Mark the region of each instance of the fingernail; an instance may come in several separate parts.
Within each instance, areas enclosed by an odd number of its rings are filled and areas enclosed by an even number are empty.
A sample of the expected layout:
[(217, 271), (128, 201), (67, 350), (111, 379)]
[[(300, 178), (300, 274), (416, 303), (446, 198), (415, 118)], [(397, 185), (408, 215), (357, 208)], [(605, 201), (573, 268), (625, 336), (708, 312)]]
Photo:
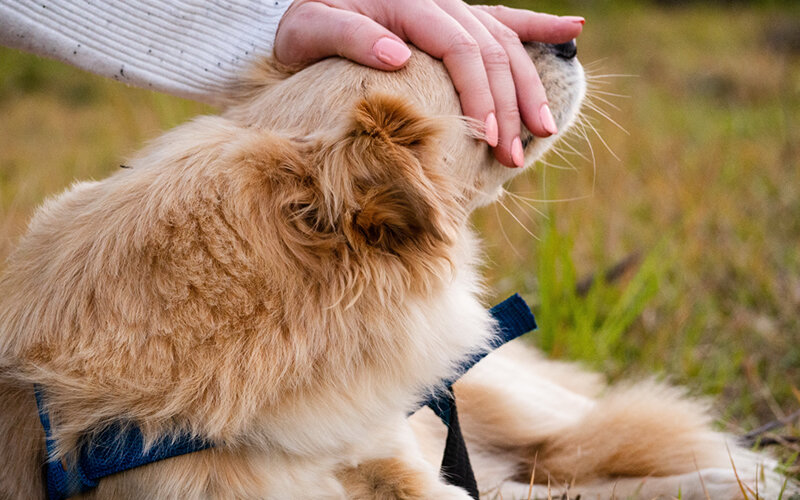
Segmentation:
[(498, 124), (494, 113), (490, 113), (487, 117), (485, 123), (485, 134), (487, 143), (492, 147), (497, 146), (498, 142)]
[(518, 167), (524, 167), (524, 154), (521, 142), (520, 137), (516, 137), (512, 142), (511, 153), (513, 163)]
[(392, 66), (399, 66), (405, 63), (409, 58), (411, 54), (410, 50), (405, 44), (391, 38), (383, 37), (376, 42), (373, 47), (373, 52), (378, 59), (383, 62)]
[(570, 22), (582, 25), (585, 25), (585, 18), (581, 17), (571, 16), (562, 16), (561, 19)]
[(547, 103), (544, 103), (540, 109), (540, 119), (545, 130), (551, 135), (556, 134), (558, 131), (557, 127), (550, 109)]

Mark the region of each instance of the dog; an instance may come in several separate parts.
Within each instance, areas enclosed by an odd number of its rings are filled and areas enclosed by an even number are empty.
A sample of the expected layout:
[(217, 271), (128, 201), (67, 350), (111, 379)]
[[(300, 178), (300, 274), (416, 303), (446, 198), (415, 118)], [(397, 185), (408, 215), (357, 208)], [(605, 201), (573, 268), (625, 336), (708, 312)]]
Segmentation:
[[(468, 499), (466, 491), (446, 483), (437, 473), (445, 430), (428, 409), (407, 418), (467, 357), (484, 349), (496, 325), (481, 301), (480, 244), (467, 219), (471, 211), (498, 198), (502, 184), (522, 170), (502, 167), (482, 140), (482, 126), (461, 116), (458, 97), (441, 63), (415, 50), (406, 68), (390, 75), (332, 57), (296, 73), (266, 60), (231, 89), (229, 104), (221, 116), (203, 116), (164, 134), (104, 181), (79, 183), (40, 207), (7, 263), (0, 290), (0, 499), (35, 499), (47, 496), (41, 468), (48, 460), (70, 467), (81, 444), (113, 422), (127, 421), (140, 429), (145, 446), (178, 432), (201, 438), (214, 446), (108, 476), (82, 498), (315, 498)], [(544, 358), (517, 341), (486, 357), (453, 388), (482, 497), (543, 498), (550, 495), (583, 498), (741, 498), (745, 487), (777, 492), (783, 483), (769, 459), (749, 453), (710, 429), (706, 407), (672, 388), (650, 382), (606, 390), (597, 376)], [(527, 44), (542, 80), (558, 127), (564, 134), (576, 120), (587, 87), (578, 59), (561, 56), (553, 45)], [(538, 138), (523, 130), (526, 165), (543, 156), (561, 136)], [(52, 426), (50, 457), (33, 387), (41, 388)]]

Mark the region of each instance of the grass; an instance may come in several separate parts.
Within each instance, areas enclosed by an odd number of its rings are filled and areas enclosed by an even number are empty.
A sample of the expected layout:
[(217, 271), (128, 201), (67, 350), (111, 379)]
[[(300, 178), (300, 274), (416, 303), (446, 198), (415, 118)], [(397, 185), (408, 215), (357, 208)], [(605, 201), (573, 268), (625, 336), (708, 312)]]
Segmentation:
[[(738, 434), (800, 409), (800, 155), (800, 7), (793, 3), (730, 6), (699, 4), (664, 9), (643, 2), (535, 2), (540, 11), (583, 14), (588, 22), (579, 42), (579, 56), (593, 74), (594, 100), (627, 133), (596, 112), (587, 113), (602, 140), (590, 129), (588, 142), (579, 136), (570, 141), (579, 154), (566, 147), (511, 184), (504, 204), (514, 217), (494, 206), (475, 214), (475, 222), (485, 236), (489, 261), (485, 273), (496, 300), (518, 290), (534, 305), (542, 328), (530, 339), (554, 357), (580, 360), (616, 379), (655, 373), (715, 400), (722, 427)], [(35, 206), (77, 179), (104, 177), (156, 133), (209, 109), (197, 104), (139, 90), (9, 50), (0, 50), (0, 260), (9, 252)], [(599, 280), (584, 294), (575, 290), (582, 277), (599, 272), (633, 253), (641, 254), (641, 264), (613, 284)], [(800, 476), (797, 443), (776, 447), (788, 473)], [(776, 432), (796, 439), (800, 434), (797, 421)]]
[[(542, 328), (532, 340), (554, 356), (580, 360), (616, 379), (654, 373), (714, 398), (723, 428), (738, 433), (792, 413), (800, 406), (797, 389), (800, 374), (800, 49), (787, 40), (800, 38), (800, 10), (795, 7), (690, 7), (666, 9), (642, 5), (584, 5), (573, 1), (573, 6), (553, 5), (557, 13), (582, 12), (587, 18), (586, 30), (579, 40), (579, 57), (595, 76), (594, 89), (627, 97), (596, 93), (594, 102), (628, 133), (597, 113), (588, 112), (603, 141), (590, 131), (592, 152), (581, 137), (571, 140), (587, 161), (566, 147), (507, 188), (510, 192), (549, 202), (533, 203), (540, 215), (510, 194), (504, 203), (526, 227), (525, 231), (501, 209), (489, 208), (475, 218), (489, 242), (490, 263), (486, 272), (499, 297), (519, 289), (536, 307)], [(616, 284), (597, 283), (584, 297), (574, 291), (579, 277), (599, 272), (636, 251), (644, 256), (640, 269)], [(780, 451), (789, 472), (798, 475), (797, 444), (789, 444)], [(800, 434), (796, 423), (777, 432), (796, 437)], [(606, 78), (604, 74), (633, 75)], [(541, 240), (533, 242), (528, 230)]]

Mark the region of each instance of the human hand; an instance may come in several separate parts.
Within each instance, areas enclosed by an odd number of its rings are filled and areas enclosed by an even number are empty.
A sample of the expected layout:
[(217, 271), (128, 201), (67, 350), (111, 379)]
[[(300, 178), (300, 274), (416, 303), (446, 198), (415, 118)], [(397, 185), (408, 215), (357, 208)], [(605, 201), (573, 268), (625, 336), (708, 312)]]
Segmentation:
[(274, 50), (277, 60), (285, 64), (306, 64), (333, 55), (339, 55), (368, 66), (384, 70), (400, 69), (411, 55), (404, 40), (444, 62), (460, 98), (464, 114), (485, 124), (486, 142), (493, 147), (497, 159), (506, 166), (523, 166), (524, 157), (520, 137), (521, 121), (536, 136), (545, 137), (558, 132), (538, 73), (522, 45), (523, 40), (550, 43), (565, 43), (579, 35), (585, 21), (579, 17), (561, 17), (499, 6), (470, 6), (459, 0), (295, 0), (282, 19), (276, 35)]

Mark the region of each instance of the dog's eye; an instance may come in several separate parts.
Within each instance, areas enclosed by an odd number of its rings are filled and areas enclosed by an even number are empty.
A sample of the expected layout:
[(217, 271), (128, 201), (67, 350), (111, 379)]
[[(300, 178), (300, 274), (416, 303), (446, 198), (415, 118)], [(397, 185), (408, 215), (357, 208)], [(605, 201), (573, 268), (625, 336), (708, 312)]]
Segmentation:
[(526, 134), (522, 139), (522, 145), (523, 149), (526, 149), (533, 139), (533, 135)]

